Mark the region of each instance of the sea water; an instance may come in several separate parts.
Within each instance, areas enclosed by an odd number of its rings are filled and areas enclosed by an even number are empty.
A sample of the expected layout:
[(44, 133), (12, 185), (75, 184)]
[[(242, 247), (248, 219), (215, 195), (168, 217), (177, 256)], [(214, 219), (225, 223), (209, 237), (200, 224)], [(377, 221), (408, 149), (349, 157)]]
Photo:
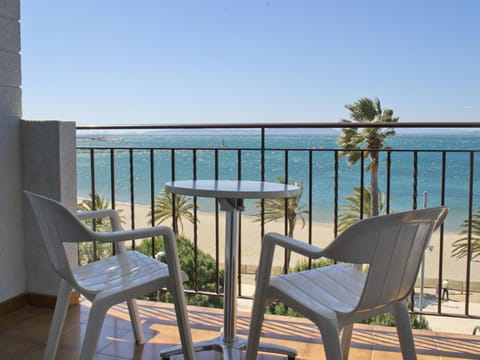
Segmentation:
[[(90, 152), (84, 148), (107, 149), (96, 150), (94, 159), (95, 191), (108, 199), (111, 195), (111, 149), (115, 149), (113, 159), (115, 165), (113, 173), (116, 201), (128, 203), (132, 201), (131, 192), (133, 182), (133, 202), (140, 204), (150, 204), (152, 190), (150, 168), (154, 168), (153, 195), (160, 193), (165, 182), (175, 179), (230, 179), (261, 180), (261, 138), (259, 133), (253, 130), (171, 130), (140, 134), (124, 133), (92, 135), (79, 135), (77, 142), (78, 196), (87, 198), (91, 192), (91, 178)], [(424, 192), (428, 194), (428, 206), (448, 205), (451, 210), (447, 221), (450, 231), (458, 231), (464, 219), (468, 217), (470, 182), (472, 177), (472, 207), (475, 212), (479, 206), (480, 148), (480, 133), (454, 132), (424, 133), (415, 132), (396, 135), (387, 139), (387, 146), (392, 149), (390, 179), (390, 212), (396, 212), (423, 207)], [(338, 158), (338, 177), (335, 177), (335, 150), (339, 149), (337, 141), (340, 132), (320, 133), (290, 130), (265, 133), (265, 181), (277, 181), (278, 176), (303, 184), (304, 190), (301, 202), (310, 209), (314, 221), (332, 223), (336, 187), (341, 211), (345, 196), (352, 194), (354, 186), (361, 186), (360, 162), (352, 166), (345, 157)], [(387, 192), (387, 171), (386, 152), (381, 152), (379, 164), (379, 185), (382, 192)], [(212, 203), (205, 199), (198, 199), (199, 211), (214, 211)], [(445, 150), (445, 183), (442, 183), (442, 154)], [(253, 200), (247, 207), (246, 214), (255, 214), (255, 205)], [(370, 172), (364, 172), (364, 186), (370, 185)], [(445, 197), (442, 201), (442, 190), (445, 186)], [(172, 148), (177, 149), (172, 159)], [(417, 155), (415, 176), (415, 150)], [(365, 159), (365, 168), (369, 163), (369, 159)], [(237, 149), (242, 149), (240, 157)]]

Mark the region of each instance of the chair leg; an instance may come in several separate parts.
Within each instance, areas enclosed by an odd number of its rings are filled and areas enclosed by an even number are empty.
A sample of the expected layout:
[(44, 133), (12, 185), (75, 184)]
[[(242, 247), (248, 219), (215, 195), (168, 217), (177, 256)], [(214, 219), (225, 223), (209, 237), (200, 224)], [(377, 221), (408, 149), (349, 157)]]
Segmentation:
[(341, 345), (343, 357), (344, 360), (348, 359), (351, 342), (351, 340), (353, 329), (353, 324), (347, 324), (349, 325), (345, 325), (342, 331), (341, 336)]
[[(262, 326), (264, 319), (264, 312), (266, 303), (265, 299), (262, 294), (255, 294), (261, 296), (255, 296), (252, 309), (251, 316), (251, 320), (249, 334), (247, 343), (246, 360), (255, 360), (257, 356)], [(261, 292), (262, 290), (257, 288), (256, 292)]]
[(326, 356), (326, 360), (342, 360), (342, 350), (341, 346), (338, 326), (336, 324), (329, 321), (325, 321), (317, 324), (321, 333), (324, 349)]
[(172, 280), (172, 285), (170, 289), (174, 299), (174, 303), (176, 315), (179, 331), (181, 342), (183, 350), (184, 359), (189, 360), (195, 360), (195, 352), (193, 342), (189, 325), (189, 321), (188, 316), (183, 288), (179, 288), (176, 283)]
[(92, 304), (85, 333), (82, 347), (80, 356), (80, 360), (90, 360), (94, 359), (99, 338), (104, 320), (109, 306), (101, 302), (97, 302), (94, 300)]
[(139, 344), (144, 344), (145, 342), (144, 334), (139, 315), (138, 307), (135, 299), (131, 299), (127, 301), (127, 304), (131, 321), (132, 326), (136, 341)]
[(403, 359), (413, 360), (417, 358), (416, 355), (415, 346), (411, 327), (408, 310), (407, 306), (406, 301), (401, 301), (394, 304), (393, 306), (397, 332), (403, 357)]
[(62, 279), (60, 283), (53, 317), (49, 332), (46, 348), (44, 355), (44, 360), (50, 360), (55, 358), (61, 336), (69, 304), (70, 296), (72, 288), (66, 281)]

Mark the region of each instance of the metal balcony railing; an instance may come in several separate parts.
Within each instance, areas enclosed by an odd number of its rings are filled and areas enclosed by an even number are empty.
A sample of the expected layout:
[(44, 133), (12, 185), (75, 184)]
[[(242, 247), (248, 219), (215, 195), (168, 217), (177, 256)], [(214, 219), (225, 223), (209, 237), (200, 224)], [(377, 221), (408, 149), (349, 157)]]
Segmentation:
[[(299, 123), (293, 124), (223, 124), (112, 126), (77, 126), (78, 147), (77, 154), (79, 196), (93, 200), (96, 193), (105, 196), (113, 207), (117, 208), (122, 204), (127, 227), (138, 227), (139, 203), (150, 210), (148, 222), (153, 222), (155, 217), (155, 199), (166, 181), (181, 179), (237, 179), (277, 181), (277, 177), (302, 182), (304, 189), (301, 204), (305, 210), (305, 227), (296, 238), (311, 244), (319, 244), (316, 223), (330, 224), (330, 240), (339, 233), (340, 216), (345, 209), (345, 197), (351, 195), (354, 187), (361, 189), (368, 187), (371, 174), (367, 170), (369, 160), (364, 157), (366, 150), (360, 150), (360, 160), (355, 166), (349, 166), (335, 142), (342, 128), (365, 128), (370, 127), (404, 129), (415, 129), (388, 139), (390, 147), (379, 151), (379, 185), (384, 197), (384, 212), (389, 213), (423, 207), (424, 196), (428, 194), (428, 206), (450, 206), (450, 213), (447, 221), (436, 235), (433, 254), (425, 254), (428, 270), (419, 282), (422, 298), (413, 302), (417, 307), (413, 311), (437, 315), (480, 318), (480, 314), (471, 311), (471, 304), (480, 292), (480, 267), (474, 258), (477, 230), (474, 223), (478, 199), (480, 137), (474, 135), (480, 128), (480, 123), (436, 123), (354, 124), (334, 123), (324, 124)], [(221, 296), (221, 253), (222, 239), (220, 215), (217, 204), (195, 197), (193, 215), (195, 220), (188, 230), (194, 246), (194, 293)], [(208, 240), (214, 242), (211, 253), (216, 263), (216, 282), (214, 290), (198, 289), (198, 253), (204, 240), (199, 238), (200, 228), (208, 225), (197, 221), (205, 209), (214, 219)], [(450, 292), (454, 292), (465, 304), (462, 314), (452, 314), (442, 308), (441, 293), (442, 281), (449, 279)], [(265, 223), (264, 208), (258, 202), (252, 202), (242, 219), (255, 217), (258, 221), (258, 234), (254, 241), (260, 243), (262, 235), (272, 227)], [(241, 231), (239, 261), (239, 296), (250, 298), (242, 292), (245, 274), (254, 272), (255, 263), (245, 263), (242, 251), (252, 239), (245, 239)], [(451, 238), (466, 229), (466, 256), (459, 260), (451, 260)], [(436, 311), (427, 312), (417, 306), (419, 302), (423, 304), (424, 286), (439, 303)], [(359, 191), (359, 218), (364, 217), (364, 191)], [(451, 129), (446, 133), (433, 132), (429, 136), (422, 129)], [(149, 242), (152, 256), (158, 253), (153, 240)], [(288, 229), (286, 215), (281, 230), (287, 235)], [(394, 143), (397, 137), (407, 141)], [(470, 226), (461, 227), (465, 220)], [(286, 268), (284, 260), (279, 269)], [(94, 257), (98, 255), (94, 245)]]

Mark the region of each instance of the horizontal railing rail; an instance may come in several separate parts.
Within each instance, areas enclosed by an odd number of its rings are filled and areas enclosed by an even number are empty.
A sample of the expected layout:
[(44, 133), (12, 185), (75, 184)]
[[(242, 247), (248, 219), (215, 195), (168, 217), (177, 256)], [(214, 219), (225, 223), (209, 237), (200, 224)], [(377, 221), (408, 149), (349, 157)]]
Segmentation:
[(370, 122), (355, 123), (335, 122), (316, 123), (312, 122), (297, 122), (293, 123), (203, 123), (185, 124), (187, 123), (155, 124), (137, 124), (115, 125), (78, 125), (76, 130), (147, 130), (170, 129), (219, 129), (223, 128), (228, 129), (319, 129), (356, 128), (418, 128), (439, 129), (446, 128), (450, 129), (475, 128), (480, 129), (480, 122), (402, 122), (392, 123)]
[[(370, 123), (355, 124), (337, 123), (320, 124), (302, 123), (294, 124), (188, 124), (100, 126), (77, 126), (77, 135), (80, 140), (77, 149), (79, 196), (90, 200), (93, 207), (97, 206), (94, 195), (104, 195), (115, 209), (122, 205), (127, 217), (127, 227), (138, 227), (140, 204), (147, 209), (148, 224), (153, 223), (158, 212), (156, 200), (165, 182), (180, 179), (237, 179), (277, 181), (278, 177), (302, 183), (304, 190), (300, 205), (304, 211), (305, 229), (296, 228), (295, 237), (310, 244), (319, 244), (318, 224), (330, 224), (331, 240), (338, 234), (347, 196), (352, 196), (354, 186), (359, 189), (358, 217), (362, 218), (368, 215), (364, 190), (369, 184), (368, 160), (365, 149), (349, 149), (360, 152), (359, 162), (351, 167), (342, 155), (342, 148), (332, 146), (332, 139), (338, 136), (342, 128), (367, 128), (480, 129), (480, 123), (400, 123), (392, 124)], [(452, 208), (447, 221), (436, 236), (435, 257), (425, 255), (429, 263), (428, 279), (422, 279), (422, 296), (424, 280), (430, 296), (438, 305), (435, 311), (426, 311), (418, 306), (423, 300), (413, 299), (412, 311), (432, 315), (480, 318), (480, 314), (471, 311), (473, 300), (478, 299), (480, 291), (479, 263), (474, 260), (476, 239), (475, 226), (475, 212), (478, 205), (479, 147), (473, 132), (469, 131), (465, 136), (471, 141), (462, 147), (454, 142), (460, 138), (445, 135), (446, 143), (434, 148), (428, 142), (429, 137), (424, 134), (422, 142), (406, 148), (389, 147), (379, 150), (379, 182), (382, 192), (385, 213), (421, 208), (423, 195), (428, 192), (429, 206), (445, 205)], [(221, 272), (222, 224), (217, 204), (193, 198), (193, 223), (188, 227), (193, 245), (193, 286), (190, 292), (206, 295), (222, 295)], [(201, 249), (205, 242), (199, 231), (205, 224), (199, 210), (212, 212), (213, 224), (209, 231), (214, 243), (210, 253), (215, 262), (215, 279), (213, 288), (204, 289), (199, 286)], [(253, 219), (258, 224), (256, 242), (271, 228), (265, 218), (265, 202), (252, 202), (248, 207), (251, 211), (240, 217), (240, 227)], [(252, 298), (243, 292), (245, 274), (253, 275), (255, 265), (244, 261), (252, 240), (244, 238), (245, 231), (241, 231), (239, 261), (239, 297)], [(450, 293), (454, 292), (465, 304), (461, 313), (455, 315), (442, 307), (442, 284), (445, 279), (449, 280)], [(451, 237), (466, 230), (466, 256), (456, 261), (452, 260)], [(305, 145), (300, 141), (292, 145), (288, 140), (299, 136), (284, 129), (317, 129), (319, 132), (305, 132)], [(164, 138), (173, 135), (188, 138), (186, 143), (176, 142), (165, 144)], [(282, 232), (288, 234), (287, 204), (285, 202)], [(152, 238), (149, 252), (153, 257), (159, 252)], [(241, 136), (252, 137), (243, 145), (236, 144)], [(418, 132), (411, 132), (400, 135), (405, 138), (419, 136)], [(284, 271), (287, 267), (287, 255), (278, 268)], [(203, 141), (209, 136), (218, 140), (215, 144)], [(329, 144), (323, 145), (324, 135), (329, 135)], [(94, 243), (93, 258), (100, 256)], [(325, 130), (336, 129), (337, 133), (321, 133)], [(170, 224), (178, 231), (177, 223), (170, 220)], [(136, 241), (131, 243), (132, 248), (140, 246)], [(134, 134), (134, 130), (142, 130), (143, 134)], [(133, 142), (126, 138), (138, 136)], [(191, 135), (200, 130), (200, 136)], [(114, 139), (119, 133), (122, 140)], [(207, 132), (218, 129), (222, 132)], [(237, 133), (246, 129), (251, 131)], [(173, 218), (176, 210), (172, 208)]]

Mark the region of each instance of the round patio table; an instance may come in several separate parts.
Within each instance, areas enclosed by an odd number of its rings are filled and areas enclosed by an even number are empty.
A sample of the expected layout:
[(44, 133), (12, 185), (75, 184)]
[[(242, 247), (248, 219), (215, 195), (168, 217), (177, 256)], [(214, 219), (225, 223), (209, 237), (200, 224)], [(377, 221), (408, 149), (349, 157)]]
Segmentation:
[[(220, 204), (220, 209), (224, 211), (226, 215), (225, 258), (224, 311), (224, 326), (220, 336), (211, 340), (195, 343), (194, 346), (196, 351), (211, 350), (223, 351), (223, 359), (238, 359), (240, 350), (245, 350), (247, 344), (246, 340), (237, 335), (237, 282), (238, 242), (239, 236), (238, 221), (240, 212), (244, 210), (244, 199), (286, 198), (298, 196), (301, 191), (299, 187), (293, 185), (269, 182), (239, 180), (179, 180), (165, 183), (165, 190), (177, 194), (201, 197), (217, 198)], [(296, 358), (296, 351), (289, 348), (272, 344), (261, 343), (259, 349), (262, 351), (285, 354), (290, 358)], [(182, 352), (181, 346), (176, 346), (161, 352), (161, 358), (167, 359), (174, 355)]]

